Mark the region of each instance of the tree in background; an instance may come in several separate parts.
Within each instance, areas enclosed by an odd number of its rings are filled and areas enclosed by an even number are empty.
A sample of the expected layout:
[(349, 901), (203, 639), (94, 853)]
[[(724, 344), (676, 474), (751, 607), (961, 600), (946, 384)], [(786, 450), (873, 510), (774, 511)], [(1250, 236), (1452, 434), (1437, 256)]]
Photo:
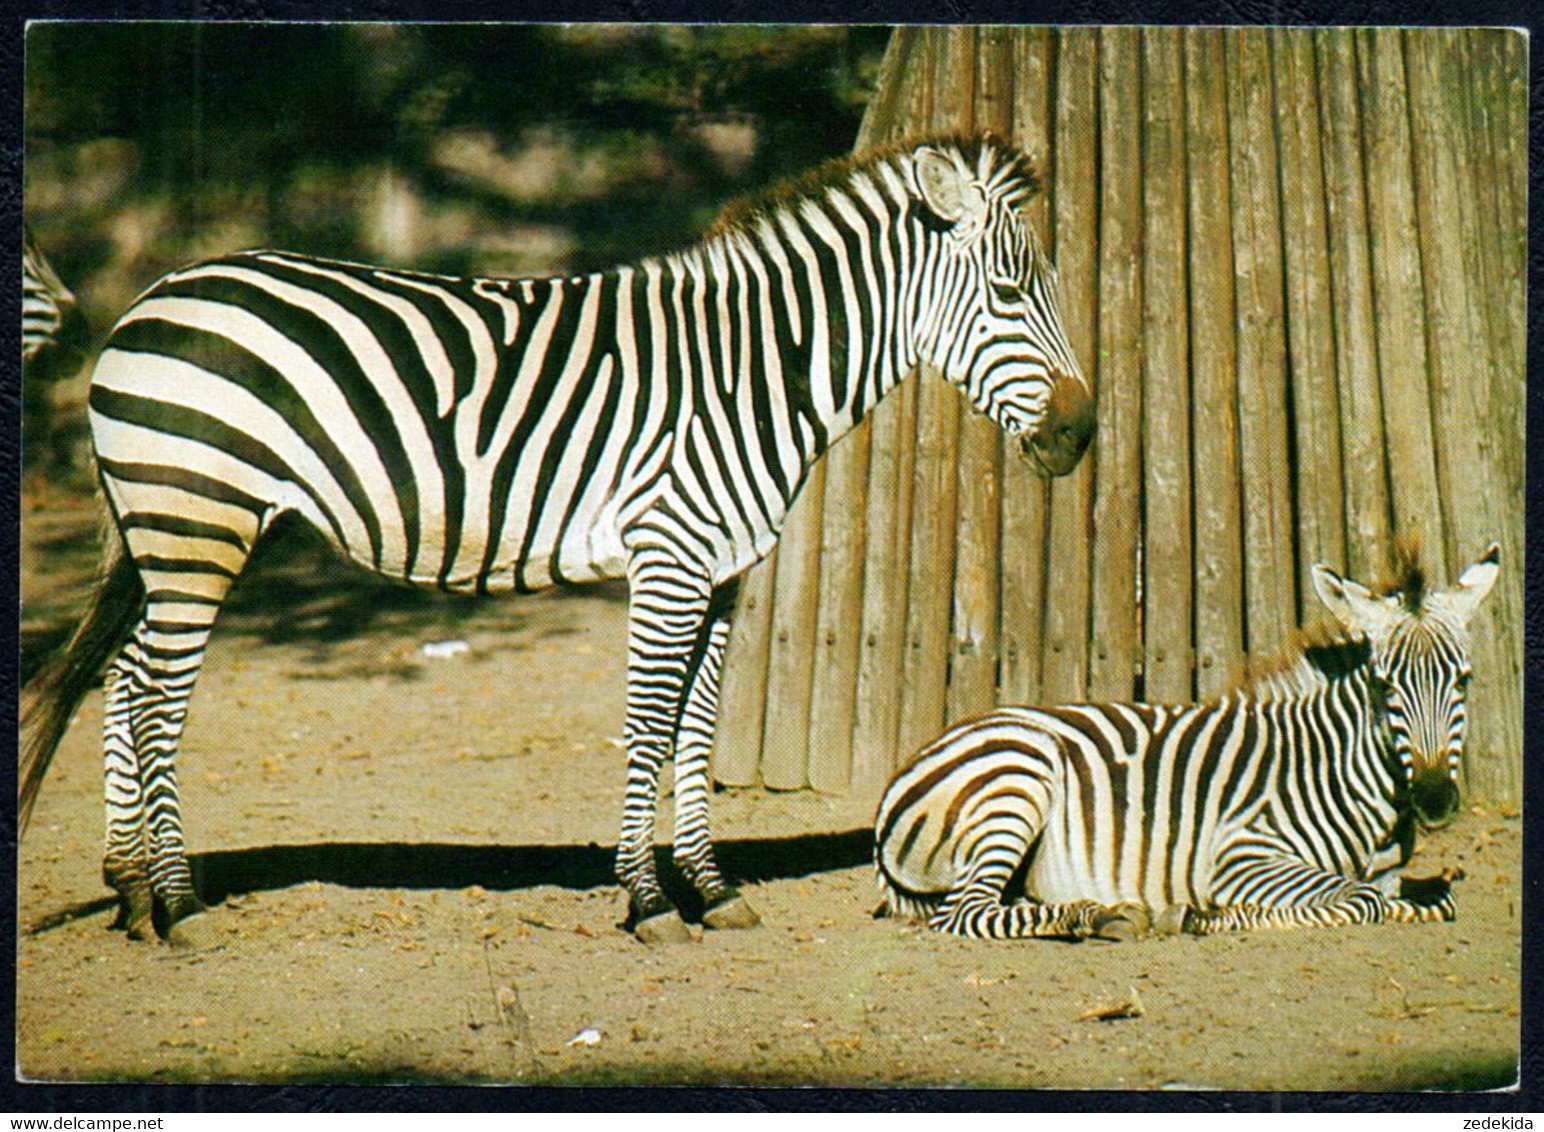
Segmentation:
[[(156, 277), (198, 256), (268, 245), (450, 273), (518, 274), (586, 270), (685, 245), (708, 224), (726, 200), (851, 149), (889, 29), (834, 27), (558, 25), (321, 25), (57, 22), (28, 27), (25, 84), (26, 214), (53, 262), (78, 295), (88, 322), (100, 332)], [(80, 380), (59, 386), (53, 427), (80, 432)]]

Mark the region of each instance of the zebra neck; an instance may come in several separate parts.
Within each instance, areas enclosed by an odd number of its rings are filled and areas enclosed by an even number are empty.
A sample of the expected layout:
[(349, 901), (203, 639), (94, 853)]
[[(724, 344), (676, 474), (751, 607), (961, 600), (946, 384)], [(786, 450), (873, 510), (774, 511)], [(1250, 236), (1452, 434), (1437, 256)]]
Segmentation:
[(1348, 818), (1347, 832), (1354, 832), (1354, 855), (1362, 864), (1392, 831), (1399, 817), (1401, 786), (1394, 763), (1385, 718), (1370, 694), (1365, 669), (1321, 679), (1317, 686), (1295, 697), (1266, 701), (1260, 705), (1274, 721), (1280, 781), (1296, 795), (1313, 795), (1304, 799), (1316, 812), (1332, 808)]
[(749, 225), (720, 234), (679, 258), (680, 268), (697, 276), (719, 304), (719, 322), (724, 326), (737, 323), (746, 331), (741, 357), (729, 359), (728, 383), (750, 380), (779, 385), (798, 438), (805, 469), (860, 421), (918, 363), (914, 327), (917, 289), (905, 283), (912, 264), (922, 258), (909, 247), (908, 221), (903, 209), (890, 216), (890, 231), (873, 231), (874, 212), (836, 191), (824, 199), (779, 207)]

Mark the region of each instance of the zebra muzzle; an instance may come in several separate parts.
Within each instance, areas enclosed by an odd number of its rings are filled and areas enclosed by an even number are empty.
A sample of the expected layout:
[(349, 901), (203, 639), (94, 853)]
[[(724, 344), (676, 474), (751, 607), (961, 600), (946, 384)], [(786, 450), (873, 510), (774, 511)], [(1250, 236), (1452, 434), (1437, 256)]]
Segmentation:
[(1458, 812), (1460, 796), (1458, 786), (1445, 772), (1440, 771), (1427, 774), (1417, 774), (1412, 780), (1410, 786), (1410, 801), (1416, 820), (1427, 830), (1439, 828), (1448, 824)]
[(1067, 475), (1077, 467), (1096, 430), (1095, 402), (1078, 379), (1063, 376), (1058, 378), (1042, 424), (1022, 442), (1022, 449), (1040, 475), (1047, 478)]

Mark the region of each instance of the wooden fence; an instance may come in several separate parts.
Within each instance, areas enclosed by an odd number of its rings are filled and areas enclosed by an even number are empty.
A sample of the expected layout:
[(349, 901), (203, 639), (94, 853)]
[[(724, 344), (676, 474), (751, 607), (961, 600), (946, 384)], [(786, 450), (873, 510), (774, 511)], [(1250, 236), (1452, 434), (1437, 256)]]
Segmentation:
[(858, 147), (921, 131), (987, 128), (1036, 154), (1047, 184), (1032, 217), (1058, 260), (1070, 339), (1098, 396), (1098, 439), (1076, 474), (1046, 485), (1009, 455), (996, 430), (933, 374), (910, 379), (814, 471), (773, 556), (746, 579), (730, 648), (713, 774), (720, 784), (875, 792), (916, 747), (949, 722), (1002, 703), (1130, 696), (1178, 702), (1217, 692), (1247, 653), (1274, 652), (1291, 628), (1318, 615), (1306, 571), (1320, 560), (1364, 579), (1383, 573), (1394, 531), (1419, 534), (1442, 585), (1496, 538), (1503, 546), (1502, 580), (1476, 623), (1467, 787), (1475, 797), (1515, 804), (1521, 788), (1526, 146), (1526, 39), (1503, 29), (900, 28), (892, 41)]

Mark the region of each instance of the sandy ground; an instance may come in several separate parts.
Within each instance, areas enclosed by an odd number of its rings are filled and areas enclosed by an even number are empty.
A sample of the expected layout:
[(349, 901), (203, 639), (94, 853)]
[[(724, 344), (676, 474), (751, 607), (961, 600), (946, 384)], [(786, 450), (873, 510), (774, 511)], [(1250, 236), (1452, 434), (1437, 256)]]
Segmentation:
[[(623, 594), (614, 587), (471, 605), (337, 582), (314, 556), (268, 557), (244, 583), (216, 635), (182, 748), (184, 814), (202, 893), (213, 905), (215, 949), (190, 955), (115, 934), (100, 870), (100, 695), (90, 696), (60, 751), (18, 860), (17, 1074), (31, 1080), (647, 1083), (785, 1083), (1171, 1089), (1463, 1089), (1503, 1087), (1515, 1078), (1519, 1033), (1521, 824), (1515, 815), (1473, 810), (1421, 850), (1413, 873), (1462, 864), (1458, 920), (1451, 924), (1078, 944), (970, 942), (869, 916), (877, 898), (869, 866), (871, 799), (734, 790), (712, 799), (723, 859), (764, 917), (763, 927), (650, 950), (618, 928), (625, 907), (609, 873), (622, 789)], [(91, 566), (91, 509), (53, 503), (24, 514), (24, 649), (64, 626)], [(422, 644), (464, 639), (467, 652), (435, 660)], [(1125, 1002), (1136, 1016), (1101, 1022), (1091, 1015)]]

